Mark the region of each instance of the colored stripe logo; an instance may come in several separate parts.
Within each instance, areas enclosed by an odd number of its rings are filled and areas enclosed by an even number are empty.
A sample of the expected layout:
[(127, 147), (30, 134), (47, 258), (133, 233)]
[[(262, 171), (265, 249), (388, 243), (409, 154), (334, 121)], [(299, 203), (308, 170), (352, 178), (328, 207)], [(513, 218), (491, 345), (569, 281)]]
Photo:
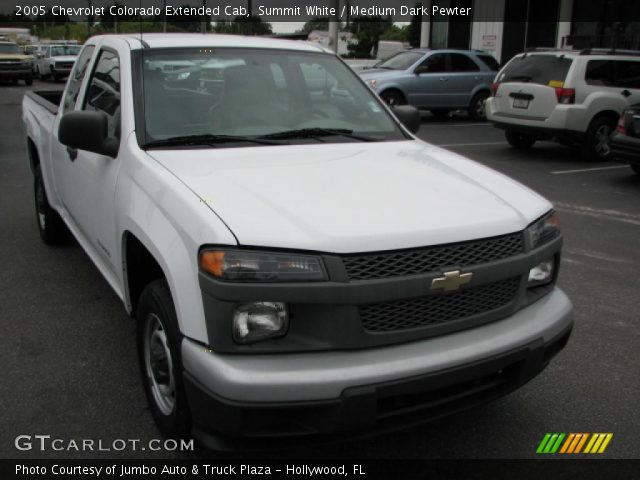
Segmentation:
[(603, 454), (614, 435), (611, 433), (546, 433), (538, 446), (536, 454), (578, 454), (582, 453), (587, 454)]

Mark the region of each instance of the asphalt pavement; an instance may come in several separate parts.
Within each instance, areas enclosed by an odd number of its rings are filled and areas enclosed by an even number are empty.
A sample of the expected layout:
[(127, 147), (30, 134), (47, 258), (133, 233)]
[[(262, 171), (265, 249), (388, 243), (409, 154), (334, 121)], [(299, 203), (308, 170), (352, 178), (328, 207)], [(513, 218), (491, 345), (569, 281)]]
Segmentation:
[[(425, 116), (419, 137), (471, 158), (516, 179), (550, 199), (560, 212), (565, 241), (559, 283), (575, 304), (575, 329), (568, 345), (542, 374), (519, 390), (493, 403), (419, 427), (368, 439), (306, 448), (260, 452), (261, 458), (536, 458), (535, 449), (546, 432), (610, 432), (614, 435), (603, 458), (640, 458), (640, 309), (640, 178), (626, 166), (612, 163), (594, 164), (583, 161), (577, 150), (542, 141), (529, 151), (516, 151), (508, 146), (502, 133), (485, 123), (472, 122), (461, 116), (442, 121)], [(78, 457), (83, 458), (192, 457), (191, 453), (136, 451), (81, 453), (73, 450), (19, 451), (13, 446), (16, 436), (42, 434), (64, 439), (103, 439), (106, 445), (115, 439), (140, 439), (142, 444), (159, 436), (146, 404), (138, 372), (134, 324), (99, 272), (75, 242), (52, 249), (39, 241), (34, 212), (32, 178), (28, 164), (21, 115), (22, 94), (31, 87), (0, 85), (0, 348), (3, 368), (0, 377), (0, 458)], [(62, 89), (62, 84), (34, 82), (33, 89)], [(255, 453), (214, 454), (218, 458), (255, 457)]]

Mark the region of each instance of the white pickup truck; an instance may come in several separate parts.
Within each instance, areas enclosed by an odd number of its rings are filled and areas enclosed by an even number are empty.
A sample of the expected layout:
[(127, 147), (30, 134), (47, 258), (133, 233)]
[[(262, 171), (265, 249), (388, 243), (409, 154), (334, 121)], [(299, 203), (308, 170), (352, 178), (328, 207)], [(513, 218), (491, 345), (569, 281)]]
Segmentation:
[[(111, 35), (91, 38), (85, 45), (63, 92), (30, 92), (24, 98), (23, 115), (30, 162), (34, 176), (37, 224), (44, 242), (54, 244), (73, 234), (136, 320), (142, 377), (155, 422), (166, 436), (192, 435), (207, 446), (220, 446), (222, 441), (261, 441), (273, 437), (299, 440), (387, 429), (435, 418), (503, 395), (533, 378), (566, 343), (572, 327), (572, 304), (556, 284), (562, 239), (553, 205), (520, 184), (473, 161), (421, 141), (412, 134), (419, 128), (419, 113), (410, 105), (389, 109), (338, 57), (322, 48), (304, 43), (252, 37), (150, 34), (143, 36)], [(150, 67), (159, 63), (194, 65), (178, 76)], [(318, 72), (330, 79), (326, 87), (317, 83)]]

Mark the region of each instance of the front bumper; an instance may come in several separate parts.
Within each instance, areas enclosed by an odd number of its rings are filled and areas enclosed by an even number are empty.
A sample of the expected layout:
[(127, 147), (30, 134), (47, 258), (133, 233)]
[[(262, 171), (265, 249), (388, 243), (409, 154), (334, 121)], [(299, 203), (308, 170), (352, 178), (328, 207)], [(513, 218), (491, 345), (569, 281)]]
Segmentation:
[(564, 347), (572, 327), (572, 306), (565, 294), (557, 288), (547, 296), (507, 318), (475, 328), (411, 343), (365, 350), (253, 355), (218, 354), (188, 339), (181, 344), (185, 383), (195, 426), (194, 436), (206, 444), (220, 448), (220, 438), (255, 439), (268, 436), (289, 437), (311, 436), (329, 438), (333, 433), (385, 430), (436, 418), (501, 396), (525, 383), (540, 372), (554, 354)]
[(610, 145), (612, 158), (619, 162), (635, 165), (640, 165), (640, 138), (635, 138), (620, 134), (616, 132), (612, 135)]

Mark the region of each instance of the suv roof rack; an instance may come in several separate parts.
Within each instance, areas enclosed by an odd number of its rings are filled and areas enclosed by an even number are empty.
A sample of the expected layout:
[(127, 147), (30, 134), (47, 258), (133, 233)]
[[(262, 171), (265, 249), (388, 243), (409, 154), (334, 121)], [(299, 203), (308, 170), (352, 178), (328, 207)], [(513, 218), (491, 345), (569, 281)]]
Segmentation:
[(587, 48), (580, 51), (580, 55), (621, 55), (640, 56), (640, 50), (617, 49), (615, 48)]
[(569, 53), (573, 52), (577, 53), (577, 50), (570, 48), (561, 48), (541, 47), (529, 47), (525, 48), (524, 53), (539, 52), (558, 52)]

